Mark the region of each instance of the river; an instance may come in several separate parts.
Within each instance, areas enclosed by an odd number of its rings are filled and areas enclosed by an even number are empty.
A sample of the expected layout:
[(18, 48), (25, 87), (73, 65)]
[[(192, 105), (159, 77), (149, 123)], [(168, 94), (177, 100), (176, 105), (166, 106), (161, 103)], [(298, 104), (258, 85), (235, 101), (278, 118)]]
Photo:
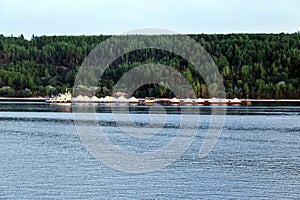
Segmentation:
[[(300, 106), (291, 104), (287, 105), (218, 106), (222, 110), (226, 110), (225, 121), (220, 137), (211, 152), (204, 158), (199, 158), (199, 150), (202, 143), (211, 118), (213, 106), (189, 106), (199, 111), (200, 123), (193, 141), (185, 152), (176, 160), (163, 168), (145, 173), (130, 173), (115, 169), (103, 163), (94, 157), (82, 142), (80, 136), (77, 131), (71, 106), (55, 106), (43, 103), (0, 102), (0, 199), (249, 199), (299, 199), (300, 192)], [(167, 120), (155, 123), (169, 123), (162, 126), (160, 133), (149, 138), (128, 139), (126, 134), (119, 130), (115, 121), (115, 116), (122, 115), (124, 106), (117, 105), (112, 109), (107, 105), (95, 105), (97, 123), (105, 130), (110, 140), (119, 144), (127, 151), (141, 151), (145, 152), (162, 147), (176, 137), (173, 133), (180, 125), (180, 116), (189, 114), (180, 112), (185, 107), (177, 106), (156, 107), (146, 106), (130, 106), (129, 111), (130, 115), (134, 120), (135, 124), (146, 124), (150, 114), (157, 116), (164, 115)], [(155, 131), (156, 127), (149, 126), (146, 130)]]

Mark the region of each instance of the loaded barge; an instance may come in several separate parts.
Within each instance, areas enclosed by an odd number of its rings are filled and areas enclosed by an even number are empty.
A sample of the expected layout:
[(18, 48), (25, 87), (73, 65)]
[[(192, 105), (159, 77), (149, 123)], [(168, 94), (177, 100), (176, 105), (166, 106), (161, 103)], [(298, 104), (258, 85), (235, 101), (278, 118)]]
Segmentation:
[(64, 94), (59, 94), (59, 95), (46, 100), (47, 103), (56, 103), (54, 104), (61, 103), (124, 103), (137, 104), (150, 105), (154, 104), (173, 105), (250, 105), (251, 103), (248, 99), (241, 100), (236, 98), (232, 99), (219, 98), (201, 99), (202, 98), (194, 99), (187, 98), (185, 99), (178, 99), (175, 97), (171, 99), (167, 98), (156, 98), (152, 97), (140, 98), (138, 99), (134, 97), (128, 98), (123, 97), (125, 96), (114, 97), (108, 96), (99, 98), (95, 96), (91, 97), (87, 96), (81, 96), (81, 95), (72, 98), (71, 92), (68, 92)]

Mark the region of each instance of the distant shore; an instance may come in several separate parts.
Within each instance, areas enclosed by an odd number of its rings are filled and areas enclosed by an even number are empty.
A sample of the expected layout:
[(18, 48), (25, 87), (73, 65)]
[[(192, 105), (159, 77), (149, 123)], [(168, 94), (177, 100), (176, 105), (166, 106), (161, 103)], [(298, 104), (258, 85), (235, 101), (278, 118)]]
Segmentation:
[(300, 99), (247, 99), (251, 102), (300, 102)]
[(43, 102), (47, 100), (48, 99), (50, 98), (44, 97), (0, 97), (0, 101), (11, 101), (24, 102), (22, 101), (27, 102)]
[[(3, 101), (3, 102), (8, 101), (25, 102), (45, 102), (45, 101), (50, 98), (44, 97), (25, 97), (27, 98), (21, 97), (0, 97), (0, 102)], [(273, 103), (280, 102), (300, 102), (300, 99), (239, 99), (242, 101), (259, 102), (275, 102)]]

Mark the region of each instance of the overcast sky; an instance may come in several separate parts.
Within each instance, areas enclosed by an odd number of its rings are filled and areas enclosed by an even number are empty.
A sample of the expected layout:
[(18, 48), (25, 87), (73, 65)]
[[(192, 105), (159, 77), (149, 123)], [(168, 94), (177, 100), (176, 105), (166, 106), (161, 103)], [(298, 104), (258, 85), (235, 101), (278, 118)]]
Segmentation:
[(18, 36), (22, 34), (27, 38), (31, 38), (32, 34), (39, 35), (88, 35), (111, 34), (119, 34), (136, 29), (145, 28), (155, 28), (166, 29), (181, 33), (277, 33), (281, 32), (290, 33), (296, 32), (300, 30), (300, 0), (185, 0), (181, 1), (173, 0), (0, 0), (0, 34), (8, 35), (12, 34)]

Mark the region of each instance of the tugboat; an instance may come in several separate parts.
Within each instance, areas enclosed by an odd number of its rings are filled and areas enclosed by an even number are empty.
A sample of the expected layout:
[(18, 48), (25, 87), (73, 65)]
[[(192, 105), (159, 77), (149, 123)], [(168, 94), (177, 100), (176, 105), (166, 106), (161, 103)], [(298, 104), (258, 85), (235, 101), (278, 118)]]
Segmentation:
[(58, 95), (47, 100), (45, 101), (48, 103), (71, 103), (72, 99), (72, 96), (70, 92), (68, 90), (66, 93), (62, 94), (58, 94)]
[(146, 97), (143, 103), (146, 105), (151, 105), (155, 103), (156, 103), (156, 99), (153, 97)]

